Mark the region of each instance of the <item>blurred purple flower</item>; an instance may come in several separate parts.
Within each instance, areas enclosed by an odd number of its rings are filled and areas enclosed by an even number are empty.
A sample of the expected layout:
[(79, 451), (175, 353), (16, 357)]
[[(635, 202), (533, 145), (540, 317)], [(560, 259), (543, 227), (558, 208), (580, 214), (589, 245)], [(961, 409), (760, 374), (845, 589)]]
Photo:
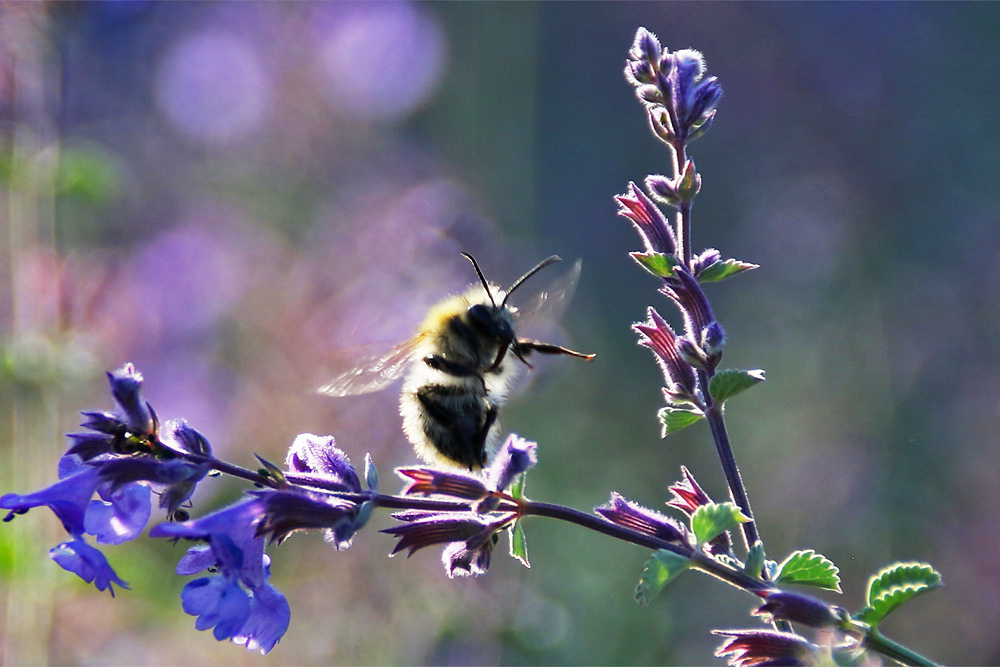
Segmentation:
[(155, 83), (156, 100), (160, 110), (179, 132), (191, 139), (210, 144), (226, 144), (248, 137), (261, 126), (269, 111), (273, 86), (260, 63), (256, 49), (244, 40), (217, 29), (210, 29), (197, 34), (189, 35), (176, 42), (160, 64)]
[(447, 47), (444, 32), (432, 14), (423, 6), (406, 2), (388, 3), (336, 3), (318, 6), (314, 16), (319, 44), (319, 57), (326, 79), (326, 93), (330, 102), (339, 112), (362, 121), (374, 120), (392, 121), (403, 118), (420, 108), (436, 91), (446, 65)]

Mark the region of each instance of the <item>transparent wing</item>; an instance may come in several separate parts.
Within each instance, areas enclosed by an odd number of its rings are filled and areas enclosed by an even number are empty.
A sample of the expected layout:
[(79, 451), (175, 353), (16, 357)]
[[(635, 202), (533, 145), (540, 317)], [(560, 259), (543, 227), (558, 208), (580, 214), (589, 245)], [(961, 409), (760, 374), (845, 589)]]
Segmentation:
[(514, 315), (519, 333), (523, 330), (530, 334), (532, 329), (547, 328), (557, 325), (572, 298), (580, 278), (582, 262), (577, 260), (569, 271), (555, 280), (545, 289), (537, 294), (526, 304), (518, 307)]
[(333, 379), (319, 388), (319, 393), (337, 397), (365, 394), (381, 390), (403, 376), (417, 354), (422, 340), (420, 335), (400, 343), (393, 345), (387, 349), (385, 344), (362, 345), (342, 349), (331, 355), (331, 366), (348, 369), (334, 374)]

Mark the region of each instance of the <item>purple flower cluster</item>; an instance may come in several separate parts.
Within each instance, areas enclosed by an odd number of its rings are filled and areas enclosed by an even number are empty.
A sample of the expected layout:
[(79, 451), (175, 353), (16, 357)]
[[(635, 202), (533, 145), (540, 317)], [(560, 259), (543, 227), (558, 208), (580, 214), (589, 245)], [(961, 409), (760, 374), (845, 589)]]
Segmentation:
[(393, 515), (402, 524), (382, 531), (398, 538), (393, 554), (407, 549), (407, 556), (422, 548), (439, 544), (446, 544), (441, 559), (449, 576), (480, 576), (488, 570), (492, 552), (501, 531), (513, 527), (518, 517), (516, 499), (505, 493), (514, 480), (537, 463), (536, 444), (511, 434), (481, 478), (478, 474), (441, 470), (429, 467), (404, 468), (396, 472), (408, 482), (403, 494), (457, 498), (476, 503), (471, 509), (466, 501), (437, 509), (403, 511)]
[[(182, 593), (183, 610), (197, 617), (196, 629), (213, 629), (214, 636), (266, 653), (276, 645), (287, 629), (291, 612), (284, 596), (269, 584), (269, 560), (264, 551), (265, 541), (279, 543), (296, 530), (319, 528), (338, 549), (347, 547), (354, 533), (363, 526), (371, 510), (370, 493), (363, 493), (359, 476), (345, 454), (335, 446), (333, 438), (304, 434), (297, 437), (287, 455), (287, 474), (271, 466), (266, 475), (238, 469), (214, 459), (208, 441), (184, 421), (160, 422), (154, 410), (141, 396), (142, 377), (129, 363), (108, 375), (117, 410), (84, 412), (84, 431), (69, 434), (70, 446), (58, 465), (59, 480), (47, 488), (24, 495), (11, 493), (0, 497), (0, 508), (9, 510), (5, 522), (35, 507), (47, 506), (58, 516), (70, 538), (50, 551), (52, 560), (103, 591), (128, 587), (101, 552), (85, 540), (89, 534), (100, 544), (116, 545), (139, 536), (150, 519), (154, 491), (169, 521), (151, 528), (149, 536), (196, 541), (177, 566), (177, 574), (192, 575), (208, 570), (209, 574), (187, 584)], [(249, 492), (244, 501), (192, 521), (185, 509), (199, 482), (214, 468), (257, 482), (263, 488)], [(375, 476), (373, 468), (367, 476), (372, 494)]]
[(109, 375), (112, 393), (118, 405), (117, 412), (84, 412), (84, 432), (69, 434), (71, 445), (58, 464), (59, 481), (45, 489), (24, 495), (11, 493), (0, 497), (0, 508), (9, 510), (4, 522), (35, 507), (48, 506), (59, 519), (70, 538), (50, 551), (50, 557), (62, 567), (102, 590), (114, 591), (113, 585), (129, 588), (110, 565), (104, 555), (86, 541), (85, 535), (93, 535), (100, 544), (116, 545), (135, 538), (142, 532), (151, 515), (151, 490), (160, 493), (160, 506), (173, 516), (189, 498), (196, 485), (208, 472), (208, 465), (177, 458), (180, 452), (204, 455), (209, 452), (207, 442), (184, 422), (171, 422), (161, 428), (154, 411), (140, 396), (142, 377), (129, 363)]

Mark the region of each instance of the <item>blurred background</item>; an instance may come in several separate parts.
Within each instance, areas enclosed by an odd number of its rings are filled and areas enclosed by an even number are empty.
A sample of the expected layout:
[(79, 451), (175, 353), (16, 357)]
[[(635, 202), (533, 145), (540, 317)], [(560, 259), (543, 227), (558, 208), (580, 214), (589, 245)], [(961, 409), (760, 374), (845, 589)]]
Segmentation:
[[(705, 182), (695, 207), (694, 248), (712, 247), (762, 268), (709, 289), (728, 336), (724, 367), (766, 368), (768, 382), (729, 404), (728, 425), (769, 556), (780, 560), (794, 548), (815, 548), (841, 566), (844, 594), (825, 597), (857, 611), (869, 575), (894, 560), (929, 561), (943, 573), (944, 588), (908, 604), (882, 626), (886, 634), (939, 661), (958, 664), (1000, 663), (1000, 452), (1000, 272), (1000, 131), (1000, 4), (299, 3), (114, 3), (5, 3), (0, 9), (0, 176), (4, 182), (0, 250), (0, 493), (48, 486), (79, 410), (111, 408), (104, 372), (131, 360), (146, 377), (145, 395), (163, 419), (186, 417), (226, 460), (252, 467), (254, 452), (277, 462), (298, 432), (332, 433), (357, 464), (371, 451), (386, 491), (397, 489), (392, 467), (415, 462), (396, 414), (397, 389), (334, 401), (313, 392), (355, 347), (409, 337), (430, 304), (475, 278), (459, 250), (476, 254), (488, 277), (505, 285), (549, 253), (583, 261), (582, 279), (562, 321), (567, 342), (599, 357), (591, 364), (555, 359), (503, 413), (503, 426), (541, 444), (528, 495), (586, 510), (606, 501), (611, 491), (660, 509), (683, 463), (718, 500), (727, 494), (704, 423), (661, 441), (654, 413), (661, 404), (659, 372), (628, 327), (651, 305), (678, 322), (656, 285), (626, 254), (640, 243), (613, 203), (630, 181), (670, 170), (670, 154), (654, 139), (621, 71), (636, 28), (645, 25), (670, 49), (699, 48), (726, 91), (714, 127), (690, 148)], [(526, 570), (498, 551), (487, 577), (447, 580), (436, 549), (390, 559), (389, 516), (379, 514), (346, 552), (334, 552), (317, 534), (298, 535), (271, 551), (273, 581), (290, 601), (293, 621), (281, 644), (265, 658), (198, 632), (178, 604), (184, 579), (171, 573), (184, 547), (145, 539), (104, 551), (133, 590), (112, 599), (61, 570), (45, 556), (62, 532), (51, 514), (41, 509), (0, 528), (3, 662), (13, 664), (705, 664), (719, 642), (711, 627), (750, 627), (751, 597), (699, 575), (685, 575), (645, 609), (631, 599), (647, 552), (565, 525), (536, 520), (526, 524), (532, 567)], [(204, 483), (195, 500), (195, 516), (236, 500), (240, 484)]]

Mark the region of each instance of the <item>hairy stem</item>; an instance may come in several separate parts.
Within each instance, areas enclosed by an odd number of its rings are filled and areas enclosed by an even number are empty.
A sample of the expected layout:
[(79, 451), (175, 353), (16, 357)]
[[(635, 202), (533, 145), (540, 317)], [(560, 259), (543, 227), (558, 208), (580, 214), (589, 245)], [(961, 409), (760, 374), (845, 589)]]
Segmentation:
[(727, 482), (732, 500), (750, 520), (741, 525), (746, 547), (750, 548), (760, 540), (747, 494), (729, 440), (722, 413), (721, 405), (713, 404), (710, 409), (706, 412), (706, 416)]

